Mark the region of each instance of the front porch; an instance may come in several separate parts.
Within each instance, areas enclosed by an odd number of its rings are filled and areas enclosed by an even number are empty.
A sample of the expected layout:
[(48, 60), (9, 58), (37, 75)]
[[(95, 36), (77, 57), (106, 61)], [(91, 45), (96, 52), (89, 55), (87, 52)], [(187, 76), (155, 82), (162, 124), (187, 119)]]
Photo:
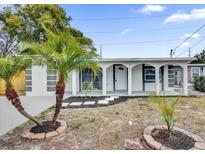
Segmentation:
[[(141, 97), (148, 96), (152, 93), (156, 91), (132, 91), (132, 94), (130, 95), (128, 95), (128, 91), (107, 91), (106, 97), (107, 96), (137, 96)], [(182, 90), (180, 91), (162, 91), (161, 90), (160, 95), (165, 96), (181, 96), (183, 95), (183, 91)], [(102, 91), (93, 91), (91, 92), (90, 92), (86, 95), (89, 96), (102, 96)], [(82, 92), (76, 92), (78, 93), (74, 96), (85, 96), (85, 92), (80, 91)], [(66, 92), (65, 95), (66, 96), (65, 99), (68, 96), (73, 96), (72, 93), (73, 92)]]
[[(148, 96), (151, 92), (155, 92), (158, 94), (168, 96), (175, 96), (179, 95), (188, 96), (188, 84), (187, 59), (180, 61), (176, 62), (176, 59), (163, 62), (154, 60), (148, 62), (144, 61), (114, 61), (112, 58), (112, 61), (102, 60), (98, 62), (100, 70), (95, 79), (92, 71), (86, 68), (79, 72), (74, 70), (71, 74), (70, 87), (70, 91), (66, 91), (74, 96), (90, 95), (95, 96), (110, 96), (114, 95), (123, 96)], [(86, 93), (85, 84), (90, 84), (92, 90), (87, 92)]]

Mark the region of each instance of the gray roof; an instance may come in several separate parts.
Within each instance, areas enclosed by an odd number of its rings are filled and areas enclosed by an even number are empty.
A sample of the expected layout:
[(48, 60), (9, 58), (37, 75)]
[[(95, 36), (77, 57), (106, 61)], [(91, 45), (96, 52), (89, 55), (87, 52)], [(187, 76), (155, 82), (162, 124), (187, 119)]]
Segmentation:
[(185, 62), (189, 62), (193, 60), (193, 58), (181, 57), (183, 58), (179, 57), (181, 58), (170, 58), (164, 57), (166, 58), (103, 58), (98, 61), (107, 62), (113, 62), (117, 61), (124, 62), (168, 62), (166, 61), (171, 62), (175, 62), (175, 61), (177, 62), (181, 61)]

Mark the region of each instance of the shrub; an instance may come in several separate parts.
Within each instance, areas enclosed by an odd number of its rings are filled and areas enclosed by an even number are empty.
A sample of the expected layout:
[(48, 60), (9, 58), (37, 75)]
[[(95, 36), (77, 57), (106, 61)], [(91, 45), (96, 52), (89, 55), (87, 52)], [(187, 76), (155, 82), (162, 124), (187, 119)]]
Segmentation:
[(194, 83), (194, 89), (201, 92), (205, 92), (205, 76), (196, 76), (194, 79), (193, 85)]
[(171, 137), (176, 120), (175, 115), (175, 109), (176, 105), (179, 101), (180, 98), (178, 97), (174, 100), (167, 101), (165, 98), (165, 97), (157, 95), (157, 94), (154, 93), (150, 95), (150, 102), (157, 105), (159, 111), (161, 116), (167, 127), (167, 132), (168, 130), (169, 137)]
[(88, 82), (86, 82), (83, 84), (83, 88), (85, 91), (85, 98), (86, 98), (88, 94), (92, 89), (92, 84)]

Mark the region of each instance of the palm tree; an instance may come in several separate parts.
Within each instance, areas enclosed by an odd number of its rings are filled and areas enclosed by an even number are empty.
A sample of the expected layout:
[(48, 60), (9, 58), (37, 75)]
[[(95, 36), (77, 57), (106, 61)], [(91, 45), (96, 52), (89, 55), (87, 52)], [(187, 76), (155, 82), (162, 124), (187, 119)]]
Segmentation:
[(30, 43), (26, 44), (26, 47), (32, 51), (34, 51), (35, 54), (39, 55), (37, 59), (40, 64), (42, 65), (46, 65), (48, 69), (53, 69), (57, 71), (58, 75), (58, 81), (56, 85), (56, 101), (55, 112), (53, 117), (52, 124), (54, 124), (59, 115), (62, 103), (65, 90), (65, 83), (68, 79), (68, 73), (72, 71), (73, 70), (80, 70), (85, 67), (88, 68), (92, 69), (95, 75), (97, 74), (98, 68), (97, 64), (94, 59), (98, 58), (98, 56), (95, 51), (88, 47), (79, 43), (70, 33), (69, 31), (65, 31), (64, 33), (60, 32), (57, 34), (55, 34), (47, 29), (46, 28), (47, 36), (47, 41), (40, 43)]
[(42, 125), (29, 114), (26, 112), (21, 104), (21, 102), (18, 95), (13, 86), (13, 84), (15, 77), (16, 76), (28, 67), (31, 63), (32, 62), (24, 57), (20, 56), (15, 57), (9, 56), (5, 58), (1, 58), (0, 56), (0, 78), (1, 78), (5, 81), (6, 91), (5, 89), (5, 94), (8, 100), (11, 101), (12, 105), (24, 116), (32, 121), (38, 125), (40, 126)]

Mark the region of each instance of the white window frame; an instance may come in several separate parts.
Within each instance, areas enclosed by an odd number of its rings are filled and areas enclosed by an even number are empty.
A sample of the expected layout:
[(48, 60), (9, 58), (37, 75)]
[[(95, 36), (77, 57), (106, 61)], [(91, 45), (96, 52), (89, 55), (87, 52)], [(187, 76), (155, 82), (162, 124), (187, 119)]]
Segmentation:
[[(155, 82), (156, 78), (155, 80), (156, 77), (154, 76), (156, 76), (156, 72), (155, 68), (145, 68), (144, 71), (144, 78), (145, 82)], [(155, 73), (153, 74), (146, 74), (147, 69), (148, 70), (154, 70)], [(154, 77), (154, 79), (147, 79), (146, 76), (148, 75), (153, 75)]]
[[(56, 90), (48, 90), (50, 88), (54, 88), (55, 89), (56, 88), (56, 84), (58, 79), (57, 78), (57, 71), (52, 69), (47, 69), (47, 81), (46, 80), (47, 83), (47, 92), (53, 92)], [(55, 84), (48, 85), (48, 82), (55, 82)], [(48, 79), (48, 77), (54, 77), (57, 79)], [(50, 71), (49, 70), (54, 72), (52, 73), (48, 73)]]
[(193, 75), (193, 71), (194, 69), (198, 69), (199, 73), (199, 77), (201, 74), (201, 68), (199, 67), (191, 67), (191, 80), (193, 81), (194, 80)]
[[(82, 69), (80, 74), (81, 74), (81, 80), (80, 78), (81, 84), (80, 82), (81, 86), (81, 90), (82, 92), (87, 91), (83, 89), (83, 83), (84, 83), (86, 82), (84, 82), (83, 81), (83, 75), (86, 75), (82, 73), (83, 70)], [(92, 91), (102, 91), (102, 89), (100, 89), (98, 90), (93, 88), (94, 81), (93, 74), (92, 72), (92, 75), (91, 82), (87, 82), (86, 83), (90, 83), (92, 86)], [(101, 83), (103, 87), (103, 80)], [(103, 75), (101, 71), (102, 77)], [(101, 73), (96, 73), (99, 74)], [(91, 75), (90, 73), (89, 75)], [(88, 73), (87, 72), (87, 74), (88, 74)]]
[[(27, 68), (25, 72), (25, 77), (26, 75), (25, 79), (25, 84), (26, 82), (25, 87), (25, 92), (32, 92), (32, 70), (32, 66), (31, 66)], [(30, 73), (27, 73), (27, 71), (30, 71)], [(26, 79), (28, 77), (30, 77), (30, 79)], [(29, 81), (31, 84), (27, 84)], [(27, 89), (30, 88), (30, 90)]]

